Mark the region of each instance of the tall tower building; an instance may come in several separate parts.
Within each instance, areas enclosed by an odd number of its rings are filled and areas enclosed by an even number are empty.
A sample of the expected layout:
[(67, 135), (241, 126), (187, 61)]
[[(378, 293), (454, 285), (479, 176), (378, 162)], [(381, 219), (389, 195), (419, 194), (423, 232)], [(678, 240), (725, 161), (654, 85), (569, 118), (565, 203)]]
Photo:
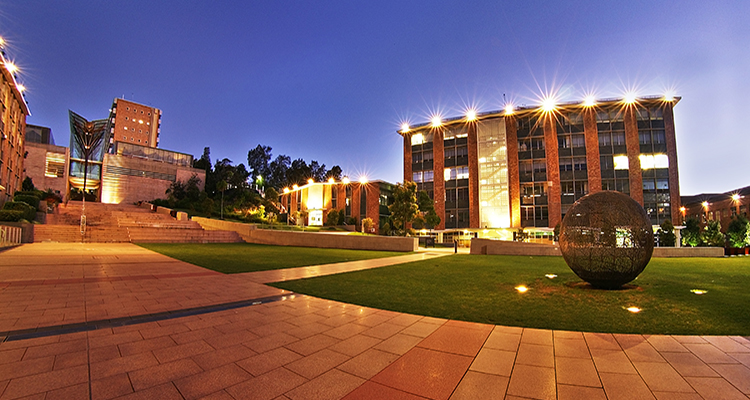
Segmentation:
[[(0, 70), (0, 102), (2, 106), (0, 113), (0, 206), (10, 199), (16, 190), (20, 190), (23, 178), (25, 145), (25, 137), (26, 117), (30, 114), (22, 94), (23, 86), (16, 82), (15, 76), (16, 68), (11, 62), (7, 60), (4, 54), (0, 54), (0, 60), (3, 64)], [(0, 47), (2, 44), (2, 39), (0, 39)]]
[(161, 110), (156, 108), (144, 105), (123, 99), (115, 98), (110, 111), (111, 135), (110, 145), (114, 146), (114, 142), (125, 142), (154, 148), (158, 146), (161, 120)]

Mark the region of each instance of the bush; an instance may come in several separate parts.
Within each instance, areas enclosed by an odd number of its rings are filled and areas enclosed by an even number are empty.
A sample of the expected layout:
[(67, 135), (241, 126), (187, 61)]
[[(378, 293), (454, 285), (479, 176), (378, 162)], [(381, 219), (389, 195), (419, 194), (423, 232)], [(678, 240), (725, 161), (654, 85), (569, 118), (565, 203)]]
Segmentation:
[(750, 244), (750, 223), (744, 215), (735, 216), (730, 223), (727, 230), (727, 235), (730, 246), (734, 248), (742, 248), (749, 244)]
[(665, 220), (661, 225), (657, 233), (659, 240), (659, 247), (674, 247), (676, 240), (676, 236), (674, 233), (674, 227), (670, 220)]
[(697, 219), (690, 217), (685, 222), (685, 228), (681, 231), (682, 237), (683, 245), (693, 247), (697, 247), (700, 243), (700, 234), (701, 234), (699, 221)]
[(29, 221), (34, 221), (36, 214), (36, 207), (33, 207), (26, 203), (14, 201), (10, 201), (5, 203), (3, 210), (13, 210), (22, 212), (21, 218)]
[(720, 230), (721, 226), (719, 221), (713, 220), (715, 221), (709, 221), (700, 235), (701, 242), (703, 246), (721, 247), (725, 247), (725, 238), (724, 234)]
[(26, 195), (16, 194), (13, 199), (16, 202), (23, 202), (35, 208), (33, 209), (37, 209), (39, 208), (40, 198), (36, 197), (37, 196)]
[(4, 210), (0, 210), (0, 221), (9, 222), (17, 222), (23, 219), (23, 211), (13, 210), (8, 210), (2, 209)]

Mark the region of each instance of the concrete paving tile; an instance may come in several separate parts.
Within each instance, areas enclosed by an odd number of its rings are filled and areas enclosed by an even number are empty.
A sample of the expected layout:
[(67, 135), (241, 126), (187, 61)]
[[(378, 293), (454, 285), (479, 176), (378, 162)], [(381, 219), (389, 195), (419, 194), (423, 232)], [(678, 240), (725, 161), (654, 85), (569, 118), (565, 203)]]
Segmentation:
[(423, 318), (420, 316), (409, 314), (401, 314), (396, 316), (389, 321), (390, 323), (407, 327)]
[(317, 323), (312, 323), (301, 326), (296, 327), (285, 331), (285, 333), (293, 336), (300, 339), (304, 339), (326, 331), (332, 328), (329, 326)]
[(235, 400), (235, 398), (229, 394), (226, 390), (222, 390), (217, 392), (216, 392), (201, 398), (199, 399), (202, 400)]
[(228, 388), (244, 381), (249, 380), (252, 376), (241, 368), (234, 364), (229, 364), (224, 366), (180, 379), (174, 382), (179, 391), (186, 400), (195, 399), (202, 397), (220, 390)]
[(728, 364), (737, 363), (737, 360), (731, 357), (711, 344), (706, 343), (700, 344), (686, 343), (684, 346), (703, 361), (709, 364), (719, 364), (724, 363)]
[(105, 361), (112, 359), (122, 357), (118, 345), (111, 345), (109, 346), (101, 347), (97, 348), (89, 349), (89, 353), (90, 363), (95, 363)]
[(250, 332), (259, 337), (262, 337), (276, 334), (280, 332), (286, 332), (291, 329), (298, 327), (285, 321), (279, 321), (269, 324), (265, 324), (249, 329)]
[(87, 351), (78, 351), (80, 352), (60, 354), (55, 356), (54, 366), (53, 369), (58, 370), (72, 367), (80, 365), (88, 364), (88, 355)]
[(306, 382), (306, 379), (285, 368), (281, 367), (268, 372), (257, 377), (225, 389), (234, 399), (261, 400), (268, 400), (276, 398)]
[(200, 340), (170, 347), (153, 350), (153, 355), (157, 358), (160, 363), (165, 363), (194, 356), (200, 354), (210, 352), (215, 350), (214, 348), (204, 341)]
[(488, 374), (510, 377), (511, 373), (516, 356), (516, 353), (502, 350), (498, 350), (487, 348), (483, 348), (476, 357), (468, 370)]
[(341, 342), (341, 340), (333, 337), (321, 334), (318, 334), (305, 339), (290, 343), (284, 346), (285, 347), (295, 352), (305, 356), (312, 354), (318, 351)]
[(362, 378), (334, 369), (308, 382), (301, 385), (285, 394), (290, 400), (335, 400), (341, 398), (365, 382)]
[(451, 396), (449, 400), (471, 400), (494, 399), (502, 399), (505, 395), (509, 381), (508, 377), (484, 374), (478, 372), (468, 371), (459, 384)]
[(418, 344), (419, 347), (456, 354), (475, 357), (491, 332), (487, 329), (483, 330), (457, 326), (452, 326), (447, 324), (441, 326), (424, 340)]
[(144, 339), (138, 331), (132, 331), (118, 334), (113, 334), (105, 336), (91, 336), (89, 339), (89, 348), (95, 348), (102, 347), (110, 345), (117, 345), (125, 343), (139, 341)]
[(520, 397), (544, 400), (556, 400), (555, 370), (551, 368), (523, 365), (516, 365), (513, 370), (508, 388), (507, 394)]
[(315, 353), (285, 365), (286, 368), (295, 373), (308, 379), (312, 379), (324, 373), (349, 360), (351, 357), (333, 351), (328, 349), (324, 349)]
[(243, 343), (247, 347), (258, 353), (262, 353), (266, 352), (275, 348), (281, 347), (294, 342), (298, 341), (298, 339), (290, 335), (283, 333), (278, 333), (278, 334), (257, 339)]
[(362, 334), (384, 340), (400, 332), (405, 328), (401, 325), (392, 324), (387, 322), (385, 322), (362, 332)]
[(521, 339), (521, 343), (551, 346), (553, 345), (553, 335), (551, 330), (528, 328), (524, 328)]
[(165, 363), (131, 372), (128, 373), (130, 380), (135, 391), (141, 390), (147, 388), (176, 380), (188, 376), (197, 374), (204, 371), (195, 362), (189, 359), (181, 359), (176, 361)]
[(434, 399), (447, 399), (460, 381), (472, 362), (472, 358), (464, 356), (415, 347), (375, 376), (371, 380), (378, 383), (413, 394)]
[(265, 373), (302, 358), (302, 356), (294, 352), (283, 347), (281, 347), (269, 351), (265, 353), (259, 354), (237, 362), (236, 364), (255, 376), (259, 376)]
[(750, 353), (750, 349), (744, 345), (727, 336), (702, 336), (702, 338), (716, 347), (720, 350), (726, 353)]
[(184, 400), (183, 397), (177, 389), (172, 383), (165, 383), (165, 384), (129, 394), (118, 398), (118, 400), (150, 400), (154, 399), (165, 400)]
[(500, 350), (511, 351), (515, 352), (518, 348), (520, 342), (521, 336), (520, 334), (515, 334), (505, 333), (494, 329), (485, 342), (483, 346), (485, 348), (490, 348)]
[(366, 326), (370, 327), (374, 327), (386, 322), (392, 318), (385, 315), (378, 314), (376, 309), (374, 312), (361, 317), (358, 317), (356, 321), (357, 324)]
[(361, 333), (371, 328), (361, 325), (354, 323), (348, 323), (323, 332), (323, 334), (342, 340), (346, 339), (353, 336)]
[(121, 373), (128, 372), (156, 365), (158, 361), (151, 352), (147, 353), (141, 353), (129, 356), (115, 358), (105, 361), (90, 364), (90, 371), (91, 379), (96, 380)]
[(665, 392), (655, 392), (651, 393), (656, 397), (657, 400), (704, 400), (703, 397), (696, 393), (687, 393)]
[(624, 352), (620, 350), (608, 350), (593, 348), (589, 348), (597, 370), (601, 373), (605, 372), (609, 373), (626, 374), (638, 374), (635, 368)]
[(400, 357), (398, 355), (374, 349), (369, 349), (338, 366), (337, 368), (343, 371), (364, 379), (370, 379)]
[(260, 337), (246, 330), (242, 330), (203, 339), (205, 342), (215, 349), (219, 349), (255, 340)]
[(133, 392), (132, 386), (128, 376), (126, 373), (121, 373), (104, 378), (91, 381), (91, 389), (92, 399), (106, 400), (129, 394)]
[(693, 354), (688, 352), (689, 353), (661, 353), (664, 358), (668, 361), (673, 368), (684, 377), (690, 376), (697, 377), (718, 377), (719, 375), (710, 367)]
[(743, 395), (740, 391), (723, 378), (692, 377), (685, 378), (692, 387), (702, 396), (706, 399), (717, 400), (746, 400), (747, 396)]
[(583, 332), (571, 331), (554, 330), (553, 333), (553, 339), (578, 339), (583, 340)]
[(554, 368), (554, 357), (553, 346), (549, 345), (543, 345), (531, 344), (522, 342), (519, 347), (515, 363), (520, 364)]
[(520, 335), (524, 332), (523, 331), (524, 328), (520, 327), (510, 326), (496, 325), (493, 330), (493, 332), (497, 332), (511, 334), (515, 334)]
[(671, 336), (661, 335), (644, 335), (648, 341), (657, 351), (662, 352), (690, 352), (686, 348)]
[(242, 345), (235, 345), (233, 346), (214, 351), (200, 354), (192, 357), (192, 360), (196, 362), (203, 370), (207, 370), (238, 361), (257, 355), (257, 353)]
[(47, 372), (36, 375), (32, 375), (16, 378), (11, 380), (3, 393), (3, 398), (13, 399), (54, 390), (86, 382), (88, 381), (88, 370), (87, 366), (79, 366), (71, 368)]
[(341, 326), (347, 324), (355, 322), (357, 318), (353, 316), (345, 314), (339, 314), (341, 315), (332, 316), (319, 321), (319, 323), (329, 326), (333, 328)]
[(391, 388), (371, 381), (368, 381), (355, 389), (344, 397), (343, 400), (370, 400), (377, 399), (400, 400), (425, 400), (426, 398)]
[(744, 353), (728, 353), (730, 356), (747, 367), (750, 367), (750, 354)]
[(672, 335), (672, 339), (673, 338), (681, 344), (690, 343), (696, 344), (707, 343), (703, 338), (699, 336), (679, 335)]
[(61, 400), (84, 399), (89, 397), (89, 387), (88, 383), (81, 383), (76, 385), (66, 387), (59, 389), (54, 390), (46, 392), (45, 400)]
[(442, 326), (437, 324), (426, 322), (421, 320), (401, 330), (401, 333), (419, 337), (425, 338)]
[(692, 393), (695, 392), (680, 375), (669, 363), (663, 362), (632, 362), (641, 376), (648, 386), (653, 391)]
[(180, 333), (189, 331), (190, 329), (186, 326), (182, 324), (173, 324), (173, 325), (154, 327), (146, 327), (138, 330), (144, 339), (148, 339)]
[(181, 333), (174, 334), (169, 336), (178, 344), (185, 344), (191, 342), (221, 335), (223, 333), (212, 327), (208, 327)]
[(612, 373), (600, 373), (600, 377), (606, 395), (609, 400), (640, 400), (655, 399), (653, 395), (645, 383), (640, 376), (636, 375)]
[(13, 349), (0, 351), (0, 365), (15, 362), (21, 361), (24, 354), (27, 348), (17, 348)]
[(585, 341), (582, 337), (578, 339), (554, 338), (554, 349), (555, 357), (578, 358), (583, 358), (590, 359), (591, 356)]
[(580, 400), (584, 399), (589, 400), (607, 400), (606, 396), (602, 388), (575, 386), (559, 384), (557, 386), (557, 400)]
[(651, 362), (662, 363), (666, 361), (660, 354), (657, 350), (652, 347), (648, 342), (644, 341), (640, 343), (632, 346), (623, 347), (625, 352), (630, 360), (633, 362)]
[(750, 393), (750, 368), (745, 367), (744, 365), (732, 364), (714, 364), (710, 366), (729, 382), (746, 395)]
[(353, 357), (378, 344), (382, 342), (382, 340), (363, 335), (356, 335), (329, 347), (329, 349), (346, 355), (350, 357)]
[(584, 338), (586, 341), (589, 349), (620, 350), (622, 349), (612, 334), (596, 333), (584, 333)]
[(400, 334), (396, 334), (377, 345), (373, 348), (380, 350), (400, 355), (404, 354), (410, 350), (423, 340), (422, 339), (414, 336)]
[(160, 336), (154, 338), (133, 342), (126, 343), (118, 345), (121, 355), (125, 356), (170, 347), (178, 345), (170, 336)]
[(61, 354), (84, 351), (87, 350), (86, 338), (78, 340), (54, 343), (31, 347), (27, 348), (23, 358), (25, 360), (50, 356)]
[(573, 358), (569, 358), (555, 357), (555, 368), (558, 384), (562, 384), (579, 386), (598, 387), (602, 386), (596, 369), (591, 359)]

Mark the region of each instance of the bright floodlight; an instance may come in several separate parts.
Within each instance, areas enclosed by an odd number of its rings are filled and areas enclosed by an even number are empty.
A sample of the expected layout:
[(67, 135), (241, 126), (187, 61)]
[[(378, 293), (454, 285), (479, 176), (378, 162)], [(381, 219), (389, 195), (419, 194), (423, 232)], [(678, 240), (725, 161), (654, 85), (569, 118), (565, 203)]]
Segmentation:
[(633, 307), (635, 306), (626, 308), (627, 310), (628, 311), (632, 313), (638, 313), (643, 310), (642, 309), (638, 307)]
[(431, 120), (432, 127), (438, 127), (442, 125), (442, 120), (440, 116), (438, 115), (436, 115), (432, 117)]
[(470, 109), (466, 111), (466, 120), (469, 121), (475, 121), (477, 118), (477, 114), (476, 110), (472, 109)]
[(505, 114), (508, 115), (513, 114), (514, 112), (514, 106), (511, 104), (507, 104), (504, 109)]
[(586, 96), (582, 104), (582, 105), (587, 107), (591, 107), (596, 105), (596, 101), (594, 96), (588, 95), (590, 96)]
[(740, 195), (735, 193), (731, 196), (732, 200), (736, 202), (740, 200), (741, 196)]
[(664, 96), (664, 101), (669, 102), (671, 102), (675, 100), (675, 96), (674, 93), (670, 92), (666, 92)]
[(524, 293), (528, 291), (528, 288), (526, 286), (522, 285), (515, 287), (515, 291), (516, 290), (520, 293)]
[(551, 112), (555, 110), (556, 108), (556, 104), (555, 99), (551, 97), (548, 97), (542, 100), (542, 110), (545, 112)]
[(18, 69), (13, 63), (6, 61), (5, 64), (6, 69), (11, 73), (14, 73), (19, 70)]
[(332, 184), (335, 183), (335, 179), (332, 177), (331, 176), (328, 180), (328, 183)]
[(4, 39), (0, 37), (0, 46), (3, 46), (5, 44), (5, 40)]
[(701, 203), (704, 208), (708, 208), (709, 204), (707, 201), (704, 201)]
[(680, 207), (680, 211), (684, 213), (686, 211), (686, 207), (682, 206)]
[(408, 132), (410, 128), (408, 123), (403, 123), (401, 126), (401, 132), (404, 133)]
[(294, 184), (292, 188), (294, 189), (292, 190), (296, 190), (300, 187), (296, 184)]
[(311, 178), (307, 180), (308, 185), (309, 184), (313, 184), (314, 183), (314, 179)]
[(350, 179), (348, 177), (344, 177), (342, 180), (343, 185), (344, 184), (348, 184), (350, 183)]
[(362, 176), (359, 178), (359, 182), (362, 184), (367, 184), (368, 182), (368, 178), (366, 176)]
[(637, 97), (635, 93), (633, 92), (628, 92), (624, 95), (623, 102), (627, 104), (632, 104), (636, 103), (637, 99)]
[(25, 91), (26, 87), (21, 84), (17, 84), (17, 89), (21, 92)]

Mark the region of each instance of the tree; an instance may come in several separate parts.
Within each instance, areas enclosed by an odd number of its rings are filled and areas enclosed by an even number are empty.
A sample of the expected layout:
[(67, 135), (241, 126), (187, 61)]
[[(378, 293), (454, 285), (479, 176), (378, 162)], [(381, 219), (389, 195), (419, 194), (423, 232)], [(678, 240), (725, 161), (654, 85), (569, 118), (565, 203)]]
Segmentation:
[(326, 180), (332, 178), (333, 178), (337, 181), (341, 180), (342, 175), (343, 171), (338, 165), (334, 165), (330, 170), (326, 172), (325, 177)]
[(676, 236), (674, 233), (674, 227), (670, 220), (665, 220), (661, 225), (657, 233), (659, 240), (659, 247), (674, 247), (676, 240)]
[(701, 244), (700, 237), (701, 232), (699, 221), (695, 218), (691, 217), (685, 220), (685, 228), (681, 232), (683, 245), (695, 247)]
[(269, 173), (269, 163), (272, 157), (271, 148), (270, 146), (265, 146), (258, 144), (255, 148), (249, 151), (247, 157), (249, 170), (252, 172), (253, 179), (260, 175), (266, 178)]
[(395, 186), (393, 192), (393, 203), (389, 207), (391, 215), (392, 227), (399, 235), (406, 235), (408, 226), (416, 217), (419, 211), (417, 199), (417, 186), (415, 182), (407, 181), (402, 184), (400, 183)]
[(332, 209), (328, 211), (326, 219), (326, 225), (329, 226), (336, 226), (341, 225), (343, 221), (342, 221), (344, 216), (343, 213), (336, 209)]
[(33, 191), (36, 189), (31, 178), (27, 176), (23, 181), (22, 184), (22, 190), (25, 191)]
[[(422, 215), (421, 216), (422, 222), (423, 220), (422, 226), (430, 229), (434, 229), (438, 225), (440, 224), (441, 219), (435, 211), (434, 207), (434, 203), (426, 191), (420, 191), (418, 194), (418, 203), (419, 211)], [(415, 229), (422, 229), (422, 227), (418, 227), (415, 225)]]
[(285, 155), (278, 155), (269, 166), (270, 171), (269, 175), (266, 179), (266, 185), (278, 189), (280, 189), (287, 185), (289, 181), (287, 177), (288, 172), (291, 166), (291, 158)]
[(300, 158), (292, 161), (291, 166), (287, 172), (287, 185), (293, 185), (295, 184), (300, 185), (306, 184), (308, 179), (312, 178), (312, 170), (303, 159)]
[(750, 244), (750, 221), (743, 215), (741, 214), (733, 217), (727, 229), (727, 236), (731, 247), (738, 248), (743, 248)]
[(362, 223), (363, 231), (366, 233), (371, 233), (373, 230), (374, 223), (372, 219), (370, 218), (365, 218), (360, 222)]
[(207, 174), (211, 170), (210, 151), (210, 147), (204, 147), (203, 155), (198, 159), (194, 159), (193, 164), (193, 168), (205, 170)]
[(725, 237), (721, 230), (721, 226), (719, 221), (714, 220), (708, 222), (701, 233), (700, 237), (702, 245), (716, 247), (724, 247), (725, 243)]

